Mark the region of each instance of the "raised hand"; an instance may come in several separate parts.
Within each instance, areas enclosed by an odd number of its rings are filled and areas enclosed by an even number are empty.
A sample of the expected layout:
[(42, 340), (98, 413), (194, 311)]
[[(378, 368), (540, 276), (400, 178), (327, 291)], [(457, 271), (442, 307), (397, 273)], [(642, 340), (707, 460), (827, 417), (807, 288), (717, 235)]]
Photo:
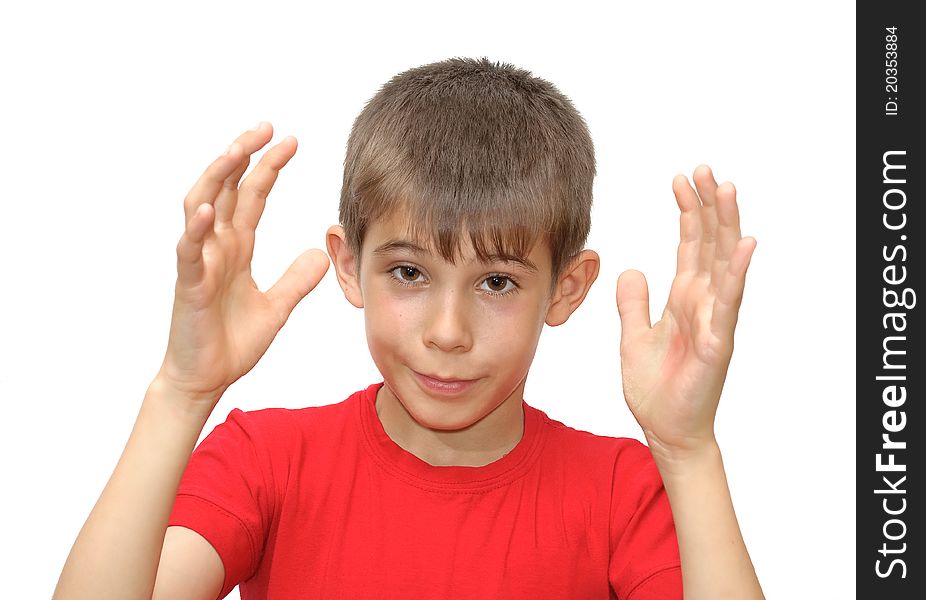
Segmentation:
[(184, 201), (186, 228), (177, 246), (177, 278), (169, 341), (165, 357), (157, 378), (172, 389), (191, 399), (203, 410), (211, 411), (225, 390), (253, 367), (262, 356), (299, 301), (313, 289), (325, 274), (329, 264), (327, 256), (322, 250), (312, 249), (299, 256), (275, 285), (264, 293), (258, 289), (251, 275), (250, 265), (253, 254), (256, 228), (264, 209), (266, 199), (281, 170), (294, 155), (298, 142), (290, 136), (268, 150), (251, 173), (238, 185), (250, 162), (251, 155), (269, 142), (273, 132), (270, 123), (261, 124), (239, 136), (226, 152), (211, 164), (192, 188)]
[(677, 271), (662, 318), (651, 327), (646, 278), (638, 271), (626, 271), (619, 276), (616, 297), (622, 325), (621, 346), (622, 379), (625, 398), (656, 457), (672, 458), (716, 443), (713, 430), (714, 418), (733, 349), (734, 332), (744, 288), (746, 271), (756, 244), (755, 238), (741, 236), (735, 188), (730, 182), (718, 186), (708, 166), (702, 165), (693, 172), (697, 193), (683, 175), (675, 176), (673, 190), (681, 213)]

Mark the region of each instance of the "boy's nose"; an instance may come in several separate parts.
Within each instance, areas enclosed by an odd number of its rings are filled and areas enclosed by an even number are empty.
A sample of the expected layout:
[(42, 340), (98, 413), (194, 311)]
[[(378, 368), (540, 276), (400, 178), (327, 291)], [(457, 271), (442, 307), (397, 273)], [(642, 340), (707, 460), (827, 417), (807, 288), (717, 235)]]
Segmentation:
[(468, 351), (472, 346), (472, 332), (470, 326), (469, 308), (462, 294), (457, 291), (450, 290), (442, 294), (435, 295), (424, 330), (424, 342), (426, 346), (433, 346), (446, 352), (459, 351)]

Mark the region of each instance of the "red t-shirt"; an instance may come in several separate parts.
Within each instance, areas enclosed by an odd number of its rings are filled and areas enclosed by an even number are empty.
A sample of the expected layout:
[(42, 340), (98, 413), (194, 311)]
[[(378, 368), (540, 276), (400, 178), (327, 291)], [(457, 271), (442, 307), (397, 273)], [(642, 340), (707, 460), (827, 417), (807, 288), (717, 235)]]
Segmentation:
[(169, 523), (198, 531), (215, 547), (226, 569), (221, 598), (239, 584), (242, 599), (393, 599), (451, 598), (672, 600), (683, 598), (677, 539), (665, 490), (648, 448), (636, 440), (598, 436), (569, 428), (524, 403), (524, 435), (516, 447), (501, 459), (482, 467), (433, 467), (398, 446), (386, 434), (374, 410), (379, 382), (335, 405), (298, 409), (269, 409), (247, 412), (236, 409), (195, 449), (182, 479)]

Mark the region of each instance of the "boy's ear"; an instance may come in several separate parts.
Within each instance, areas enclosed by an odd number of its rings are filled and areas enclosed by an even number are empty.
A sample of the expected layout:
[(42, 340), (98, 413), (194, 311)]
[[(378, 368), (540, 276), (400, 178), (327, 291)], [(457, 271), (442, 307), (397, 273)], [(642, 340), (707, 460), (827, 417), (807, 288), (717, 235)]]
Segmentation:
[(364, 308), (359, 277), (359, 261), (352, 253), (346, 240), (346, 235), (341, 225), (334, 225), (329, 228), (326, 234), (326, 244), (329, 255), (335, 267), (337, 279), (348, 301), (358, 308)]
[(589, 250), (584, 250), (570, 261), (560, 276), (553, 293), (546, 317), (546, 324), (554, 326), (563, 325), (584, 300), (590, 288), (598, 276), (600, 265), (600, 259), (596, 252)]

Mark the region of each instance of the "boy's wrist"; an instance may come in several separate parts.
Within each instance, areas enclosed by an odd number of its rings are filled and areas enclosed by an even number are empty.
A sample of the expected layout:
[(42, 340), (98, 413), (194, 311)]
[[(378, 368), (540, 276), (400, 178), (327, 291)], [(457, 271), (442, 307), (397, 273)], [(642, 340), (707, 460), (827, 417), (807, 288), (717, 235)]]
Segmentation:
[(657, 438), (647, 432), (644, 432), (648, 445), (656, 463), (658, 469), (663, 478), (673, 477), (698, 471), (722, 461), (719, 445), (713, 436), (700, 440), (685, 447), (675, 447), (664, 444)]
[(170, 412), (174, 417), (186, 421), (190, 421), (204, 425), (222, 394), (191, 394), (179, 389), (164, 378), (159, 373), (149, 385), (144, 400), (144, 404), (155, 404)]

